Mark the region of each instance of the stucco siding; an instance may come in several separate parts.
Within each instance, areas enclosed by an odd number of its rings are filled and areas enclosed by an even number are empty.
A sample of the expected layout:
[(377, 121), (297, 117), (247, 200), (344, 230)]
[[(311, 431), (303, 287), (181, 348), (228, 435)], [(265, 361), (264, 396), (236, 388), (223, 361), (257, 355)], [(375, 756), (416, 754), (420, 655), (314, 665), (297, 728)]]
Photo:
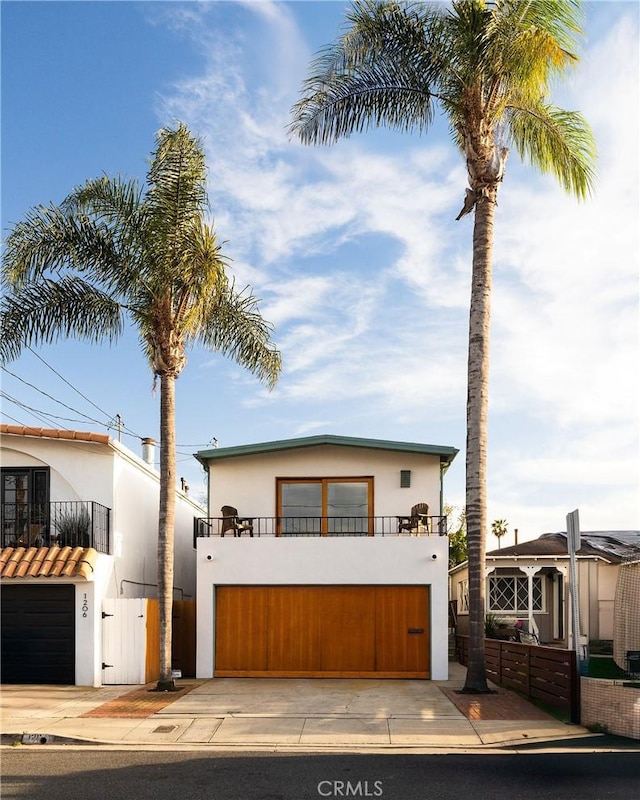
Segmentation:
[(277, 538), (216, 538), (198, 540), (197, 676), (201, 678), (212, 677), (214, 668), (215, 585), (426, 585), (431, 587), (431, 662), (433, 679), (444, 680), (448, 674), (447, 605), (447, 586), (446, 575), (448, 551), (447, 537), (430, 536), (401, 538), (347, 537)]
[[(427, 502), (433, 515), (440, 513), (440, 462), (438, 457), (412, 453), (402, 453), (328, 445), (324, 445), (303, 449), (232, 457), (210, 462), (210, 486), (209, 515), (217, 518), (223, 505), (235, 506), (241, 515), (270, 517), (276, 515), (276, 477), (374, 477), (374, 516), (390, 516), (408, 513), (413, 505), (420, 502)], [(411, 488), (400, 488), (400, 470), (411, 470)]]
[[(157, 597), (157, 548), (159, 497), (159, 474), (139, 457), (118, 443), (103, 436), (103, 441), (88, 441), (32, 435), (3, 435), (0, 456), (3, 467), (49, 467), (49, 497), (51, 502), (70, 501), (94, 501), (110, 509), (111, 554), (100, 553), (93, 572), (87, 580), (48, 578), (43, 580), (75, 584), (76, 655), (76, 684), (100, 685), (102, 681), (102, 603), (105, 598)], [(175, 585), (177, 599), (194, 599), (196, 583), (196, 557), (193, 539), (193, 519), (205, 515), (206, 511), (181, 492), (176, 490)]]
[(20, 441), (6, 437), (3, 441), (0, 457), (3, 466), (19, 467), (48, 466), (50, 470), (50, 496), (52, 500), (63, 501), (92, 500), (110, 508), (113, 508), (113, 493), (112, 454), (102, 445), (78, 441), (62, 441), (33, 437), (26, 437)]

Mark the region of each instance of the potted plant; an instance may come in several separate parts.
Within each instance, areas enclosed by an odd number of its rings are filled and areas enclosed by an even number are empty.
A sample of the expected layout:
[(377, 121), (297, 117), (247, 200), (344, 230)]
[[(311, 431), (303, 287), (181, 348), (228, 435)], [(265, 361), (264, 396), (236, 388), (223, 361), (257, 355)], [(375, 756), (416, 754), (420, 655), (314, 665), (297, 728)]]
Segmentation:
[(86, 508), (82, 507), (79, 511), (63, 511), (57, 518), (55, 522), (55, 528), (57, 533), (58, 543), (61, 546), (81, 547), (85, 548), (90, 546), (90, 538), (91, 518)]

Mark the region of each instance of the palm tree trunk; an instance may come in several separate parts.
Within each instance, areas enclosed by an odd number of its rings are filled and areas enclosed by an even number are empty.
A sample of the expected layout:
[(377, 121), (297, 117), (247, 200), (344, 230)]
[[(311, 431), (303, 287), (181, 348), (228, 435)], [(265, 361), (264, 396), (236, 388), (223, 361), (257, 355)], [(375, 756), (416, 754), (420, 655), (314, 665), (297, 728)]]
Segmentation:
[(160, 644), (160, 676), (157, 686), (158, 691), (169, 691), (176, 688), (172, 677), (172, 622), (174, 567), (175, 488), (176, 472), (175, 433), (175, 377), (171, 374), (161, 374), (160, 428), (161, 438), (160, 467), (160, 495), (158, 545), (158, 585)]
[(496, 191), (489, 196), (481, 196), (476, 202), (473, 238), (473, 260), (469, 331), (466, 460), (466, 511), (468, 546), (469, 606), (469, 655), (464, 692), (485, 693), (490, 691), (487, 685), (484, 646), (486, 532), (487, 528), (486, 491), (487, 438), (488, 404), (490, 304), (493, 233)]

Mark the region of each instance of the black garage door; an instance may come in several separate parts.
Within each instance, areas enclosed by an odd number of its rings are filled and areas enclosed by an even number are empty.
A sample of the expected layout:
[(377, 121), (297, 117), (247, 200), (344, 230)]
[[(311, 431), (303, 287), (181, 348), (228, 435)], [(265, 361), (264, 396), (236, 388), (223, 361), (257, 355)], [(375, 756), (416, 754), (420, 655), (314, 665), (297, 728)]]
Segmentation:
[(1, 626), (1, 674), (3, 683), (75, 684), (75, 587), (71, 585), (5, 585), (0, 586)]

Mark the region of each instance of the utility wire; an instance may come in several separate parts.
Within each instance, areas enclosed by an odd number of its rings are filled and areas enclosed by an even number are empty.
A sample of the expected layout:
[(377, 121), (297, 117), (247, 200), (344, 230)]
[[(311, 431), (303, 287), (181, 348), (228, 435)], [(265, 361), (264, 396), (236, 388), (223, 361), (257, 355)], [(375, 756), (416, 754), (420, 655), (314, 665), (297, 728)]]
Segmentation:
[(27, 345), (27, 349), (68, 386), (73, 389), (76, 393), (108, 418), (113, 418), (113, 416), (100, 407), (87, 397), (63, 376), (35, 351), (31, 347)]
[[(121, 429), (125, 434), (141, 440), (143, 437), (126, 426), (120, 421), (119, 425), (113, 423), (119, 415), (111, 415), (106, 411), (96, 404), (62, 375), (34, 350), (27, 344), (27, 349), (50, 370), (81, 397), (105, 416), (109, 422), (97, 420), (85, 414), (81, 411), (66, 404), (40, 389), (9, 370), (2, 365), (2, 369), (8, 374), (62, 406), (80, 415), (85, 419), (68, 418), (42, 411), (38, 409), (34, 409), (9, 396), (5, 395), (8, 400), (24, 408), (34, 414), (41, 414), (47, 417), (72, 422), (82, 422), (86, 420), (111, 429)], [(176, 444), (177, 448), (194, 447), (198, 448), (210, 446), (211, 442), (192, 444)], [(177, 450), (178, 454), (192, 457), (192, 453), (181, 453)], [(48, 422), (40, 417), (36, 417), (42, 421)]]
[(70, 418), (57, 415), (38, 409), (32, 407), (18, 400), (5, 392), (0, 391), (0, 396), (29, 412), (42, 415), (47, 418), (72, 422), (83, 422), (83, 420), (76, 418)]
[[(112, 427), (111, 422), (117, 418), (117, 415), (111, 415), (91, 400), (54, 368), (41, 356), (29, 346), (26, 348), (34, 355), (58, 377), (81, 397), (102, 413), (109, 419), (109, 423), (108, 427)], [(134, 437), (140, 439), (145, 438), (125, 426), (120, 420), (120, 428)]]
[[(52, 424), (51, 420), (47, 417), (46, 413), (34, 409), (28, 412), (34, 417), (41, 423), (46, 425), (50, 425)], [(21, 407), (26, 408), (23, 404), (15, 403)], [(68, 430), (64, 425), (60, 425), (61, 428)], [(23, 421), (18, 424), (24, 425)], [(28, 425), (24, 427), (29, 427)]]
[(93, 418), (59, 400), (58, 400), (51, 395), (38, 388), (38, 387), (22, 378), (9, 370), (6, 367), (2, 366), (2, 368), (5, 372), (31, 388), (35, 389), (36, 391), (57, 403), (65, 408), (78, 414), (87, 420), (100, 425), (105, 425), (104, 421), (100, 421)]
[[(36, 391), (67, 409), (79, 415), (85, 419), (81, 420), (74, 420), (82, 422), (88, 421), (110, 429), (116, 429), (118, 426), (113, 424), (113, 417), (107, 422), (102, 420), (98, 420), (87, 415), (83, 412), (66, 404), (17, 375), (2, 365), (2, 368), (5, 372)], [(143, 438), (131, 430), (131, 432), (123, 425), (122, 427), (126, 433), (134, 438), (140, 439)], [(43, 414), (48, 412), (39, 412)]]
[(11, 420), (19, 425), (23, 427), (27, 427), (24, 422), (21, 421), (15, 418), (8, 414), (3, 409), (2, 414), (2, 416), (6, 417), (6, 418)]
[[(51, 424), (52, 419), (75, 422), (83, 420), (73, 419), (51, 414), (33, 408), (13, 398), (4, 392), (0, 392), (0, 396), (13, 403), (19, 407), (27, 411), (38, 420), (46, 424)], [(176, 454), (184, 456), (183, 458), (178, 458), (176, 463), (181, 463), (193, 460), (193, 454), (176, 451)], [(28, 427), (24, 422), (17, 419), (8, 414), (3, 410), (1, 415), (24, 427)], [(64, 429), (70, 430), (56, 422), (55, 424)]]

